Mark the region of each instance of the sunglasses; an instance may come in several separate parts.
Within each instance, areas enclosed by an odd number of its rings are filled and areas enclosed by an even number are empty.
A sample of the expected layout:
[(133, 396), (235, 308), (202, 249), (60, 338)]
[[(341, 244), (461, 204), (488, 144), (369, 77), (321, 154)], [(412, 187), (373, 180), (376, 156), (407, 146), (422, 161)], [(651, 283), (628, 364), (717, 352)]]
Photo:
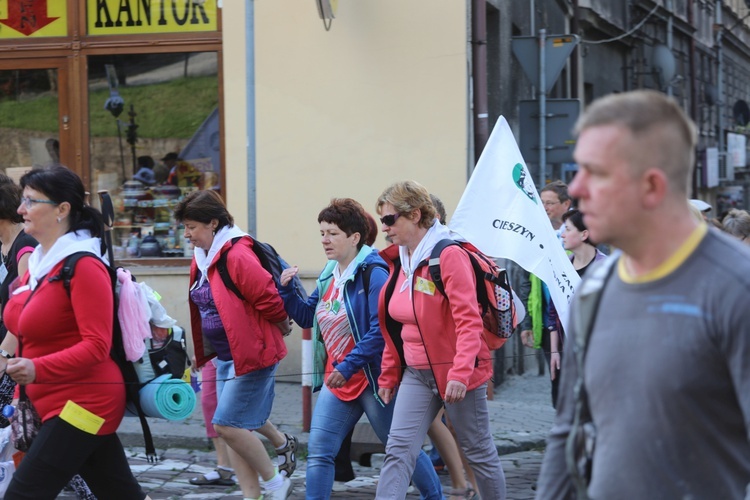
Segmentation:
[(401, 216), (401, 213), (391, 214), (381, 217), (380, 220), (383, 225), (389, 226), (393, 226), (395, 223), (395, 221)]

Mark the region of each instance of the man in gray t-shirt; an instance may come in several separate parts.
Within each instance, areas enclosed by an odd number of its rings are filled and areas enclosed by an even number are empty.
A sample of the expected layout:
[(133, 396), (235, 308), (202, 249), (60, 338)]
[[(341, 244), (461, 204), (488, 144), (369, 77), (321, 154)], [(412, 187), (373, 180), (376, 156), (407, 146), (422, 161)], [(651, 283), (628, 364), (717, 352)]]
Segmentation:
[[(653, 91), (636, 91), (606, 97), (592, 104), (576, 125), (579, 137), (574, 156), (581, 169), (568, 189), (579, 205), (592, 238), (623, 250), (604, 289), (588, 344), (582, 374), (588, 396), (588, 405), (596, 432), (592, 474), (586, 494), (595, 499), (673, 498), (677, 499), (744, 498), (750, 478), (750, 313), (750, 252), (747, 247), (709, 229), (691, 216), (686, 192), (695, 148), (695, 127), (672, 99)], [(577, 355), (569, 348), (564, 360), (557, 418), (548, 441), (537, 492), (537, 499), (570, 498), (575, 492), (564, 450), (574, 422), (576, 399), (573, 388), (579, 378)], [(569, 339), (581, 333), (569, 328)]]

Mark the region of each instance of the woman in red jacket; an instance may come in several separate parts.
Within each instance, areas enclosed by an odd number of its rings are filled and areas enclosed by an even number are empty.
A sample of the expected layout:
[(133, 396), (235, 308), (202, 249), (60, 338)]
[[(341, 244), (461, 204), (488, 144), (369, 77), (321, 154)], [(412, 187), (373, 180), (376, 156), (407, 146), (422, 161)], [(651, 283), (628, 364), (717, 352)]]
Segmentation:
[(379, 312), (381, 327), (386, 343), (379, 380), (379, 395), (387, 404), (399, 390), (376, 497), (383, 500), (404, 498), (415, 463), (429, 427), (442, 405), (453, 423), (459, 443), (476, 477), (479, 492), (484, 499), (504, 499), (506, 492), (503, 469), (490, 432), (486, 394), (487, 382), (492, 376), (492, 363), (489, 349), (482, 336), (483, 325), (477, 300), (474, 274), (468, 255), (459, 246), (450, 246), (442, 252), (440, 266), (447, 300), (436, 288), (430, 277), (427, 262), (436, 243), (451, 236), (450, 231), (438, 221), (428, 191), (415, 181), (405, 181), (388, 187), (378, 199), (377, 208), (384, 231), (394, 244), (381, 252), (392, 272), (380, 295)]
[[(286, 499), (291, 492), (290, 469), (285, 474), (278, 471), (268, 456), (262, 442), (252, 431), (256, 430), (271, 438), (278, 451), (288, 451), (284, 463), (291, 466), (297, 438), (282, 434), (268, 421), (274, 397), (275, 374), (279, 363), (288, 353), (282, 336), (292, 329), (273, 279), (263, 267), (252, 249), (253, 241), (236, 226), (221, 197), (214, 191), (196, 191), (188, 195), (175, 209), (175, 218), (185, 225), (185, 235), (195, 246), (194, 258), (191, 266), (189, 300), (195, 355), (198, 367), (216, 357), (217, 405), (212, 422), (216, 431), (229, 447), (229, 456), (245, 498), (256, 499), (261, 497), (260, 475), (265, 491), (264, 500)], [(226, 271), (242, 297), (227, 288), (219, 272), (218, 260), (226, 253)]]
[[(14, 475), (4, 499), (53, 499), (75, 474), (79, 473), (98, 498), (134, 500), (146, 497), (131, 472), (124, 452), (116, 432), (125, 412), (125, 390), (122, 374), (110, 355), (113, 327), (113, 291), (109, 273), (101, 260), (103, 223), (99, 212), (84, 204), (85, 191), (80, 178), (68, 168), (58, 166), (27, 172), (20, 181), (23, 192), (18, 212), (23, 218), (25, 232), (40, 242), (29, 257), (27, 273), (11, 287), (10, 299), (4, 309), (4, 320), (8, 330), (17, 336), (19, 357), (8, 359), (6, 371), (18, 384), (25, 386), (27, 394), (43, 421), (39, 432)], [(66, 257), (82, 250), (95, 255), (79, 260), (68, 290), (58, 277)]]

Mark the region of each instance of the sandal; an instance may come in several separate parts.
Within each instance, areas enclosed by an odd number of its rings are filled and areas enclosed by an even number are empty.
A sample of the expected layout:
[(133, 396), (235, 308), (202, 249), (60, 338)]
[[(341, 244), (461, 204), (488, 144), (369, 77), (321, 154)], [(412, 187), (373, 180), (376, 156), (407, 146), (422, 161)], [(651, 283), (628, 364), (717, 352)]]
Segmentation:
[(235, 473), (231, 470), (227, 470), (222, 468), (218, 468), (213, 471), (190, 479), (188, 483), (195, 485), (211, 485), (232, 486), (236, 484), (232, 476)]
[[(294, 435), (284, 433), (288, 444), (284, 447), (276, 450), (279, 460), (278, 467), (279, 473), (283, 473), (286, 477), (290, 477), (296, 469), (296, 451), (298, 447), (298, 440)], [(282, 457), (284, 461), (281, 463)]]

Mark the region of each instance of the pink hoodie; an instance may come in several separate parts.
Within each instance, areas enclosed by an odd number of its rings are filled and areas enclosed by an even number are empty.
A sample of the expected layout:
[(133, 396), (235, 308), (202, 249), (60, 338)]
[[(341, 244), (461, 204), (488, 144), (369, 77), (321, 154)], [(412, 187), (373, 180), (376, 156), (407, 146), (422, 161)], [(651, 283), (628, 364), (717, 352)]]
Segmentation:
[[(446, 384), (450, 379), (466, 384), (468, 390), (475, 389), (492, 377), (492, 363), (490, 351), (482, 335), (483, 326), (476, 294), (475, 276), (468, 255), (461, 248), (454, 246), (445, 249), (441, 255), (441, 272), (448, 300), (436, 289), (431, 293), (413, 290), (414, 307), (426, 350), (441, 397), (445, 397)], [(381, 293), (379, 303), (379, 319), (386, 345), (383, 357), (381, 374), (378, 380), (379, 387), (395, 388), (400, 381), (405, 364), (403, 354), (403, 344), (400, 337), (401, 325), (388, 315), (388, 302), (394, 290), (397, 274), (401, 269), (397, 248), (394, 244), (379, 253), (389, 265), (391, 274)], [(414, 272), (416, 277), (432, 282), (426, 262)]]

